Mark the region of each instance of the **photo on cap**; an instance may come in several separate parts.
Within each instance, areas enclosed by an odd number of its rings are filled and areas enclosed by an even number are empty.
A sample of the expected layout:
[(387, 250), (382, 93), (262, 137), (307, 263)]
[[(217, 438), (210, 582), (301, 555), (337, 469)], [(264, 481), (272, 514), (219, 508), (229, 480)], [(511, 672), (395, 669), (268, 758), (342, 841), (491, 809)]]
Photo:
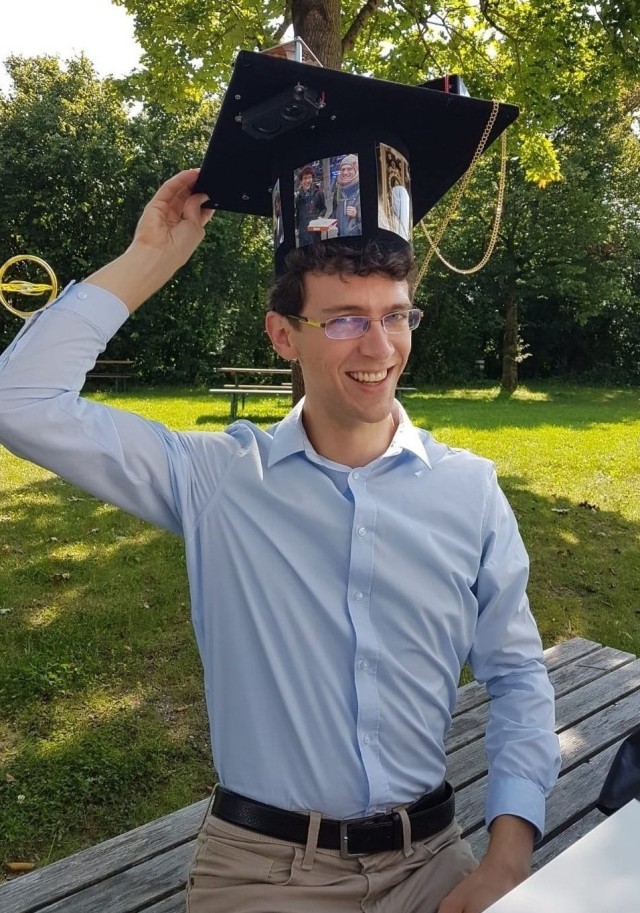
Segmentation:
[(273, 239), (274, 249), (277, 249), (284, 240), (284, 228), (282, 214), (282, 209), (280, 189), (280, 183), (278, 179), (274, 185), (272, 193), (273, 213)]
[(329, 170), (326, 164), (327, 160), (317, 160), (306, 164), (294, 170), (295, 229), (296, 247), (305, 246), (319, 240), (326, 238), (330, 229), (335, 227), (335, 221), (325, 219), (327, 212), (327, 206), (325, 190), (329, 183)]
[(378, 143), (378, 226), (382, 229), (393, 232), (407, 241), (411, 241), (412, 227), (412, 212), (409, 165), (405, 157), (394, 148), (383, 143)]
[(331, 215), (337, 222), (337, 237), (343, 237), (362, 236), (362, 225), (359, 170), (359, 160), (357, 154), (350, 153), (331, 157), (332, 188), (331, 197)]

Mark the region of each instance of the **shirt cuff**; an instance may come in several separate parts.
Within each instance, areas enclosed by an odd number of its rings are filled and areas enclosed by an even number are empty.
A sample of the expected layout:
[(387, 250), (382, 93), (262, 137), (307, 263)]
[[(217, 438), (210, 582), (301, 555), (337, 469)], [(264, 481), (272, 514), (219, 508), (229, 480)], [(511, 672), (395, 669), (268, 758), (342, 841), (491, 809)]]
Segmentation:
[(486, 807), (486, 823), (488, 828), (494, 819), (500, 815), (513, 815), (521, 818), (532, 824), (536, 830), (535, 843), (539, 843), (543, 836), (545, 821), (545, 795), (537, 785), (530, 781), (515, 777), (498, 776), (489, 780)]
[(86, 282), (69, 284), (60, 296), (47, 310), (64, 310), (73, 312), (86, 319), (95, 326), (109, 339), (116, 333), (129, 316), (129, 311), (121, 300), (111, 293), (104, 289)]

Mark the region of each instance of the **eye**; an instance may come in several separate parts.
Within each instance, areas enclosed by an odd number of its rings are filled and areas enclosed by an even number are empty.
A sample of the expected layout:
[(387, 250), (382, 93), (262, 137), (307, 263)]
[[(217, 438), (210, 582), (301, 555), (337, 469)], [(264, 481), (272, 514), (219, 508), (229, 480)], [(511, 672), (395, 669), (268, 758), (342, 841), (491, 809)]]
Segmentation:
[(360, 336), (365, 332), (368, 321), (367, 317), (355, 316), (343, 316), (329, 320), (326, 325), (326, 331), (328, 335), (334, 338), (350, 338)]
[(385, 316), (384, 320), (387, 325), (400, 325), (405, 324), (408, 320), (408, 311), (397, 311), (399, 312), (394, 312)]

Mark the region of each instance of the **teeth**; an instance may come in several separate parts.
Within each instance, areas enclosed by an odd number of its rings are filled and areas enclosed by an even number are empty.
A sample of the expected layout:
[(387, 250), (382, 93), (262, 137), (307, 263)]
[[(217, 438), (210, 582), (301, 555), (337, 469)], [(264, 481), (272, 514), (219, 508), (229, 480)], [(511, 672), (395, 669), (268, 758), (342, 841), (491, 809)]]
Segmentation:
[(386, 378), (388, 371), (374, 372), (350, 372), (350, 376), (354, 379), (360, 382), (371, 383), (380, 382)]

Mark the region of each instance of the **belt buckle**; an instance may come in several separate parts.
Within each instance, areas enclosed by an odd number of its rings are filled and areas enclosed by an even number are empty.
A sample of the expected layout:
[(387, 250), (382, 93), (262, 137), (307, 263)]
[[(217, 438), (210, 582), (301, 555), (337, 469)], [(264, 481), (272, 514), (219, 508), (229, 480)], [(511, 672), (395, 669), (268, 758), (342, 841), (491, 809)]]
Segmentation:
[(349, 852), (349, 835), (348, 830), (351, 825), (356, 825), (368, 822), (371, 818), (360, 818), (358, 819), (346, 819), (339, 822), (340, 827), (339, 829), (340, 851), (341, 858), (345, 859), (349, 859), (367, 855), (366, 851), (365, 853)]
[[(366, 818), (341, 820), (339, 832), (340, 848), (340, 854), (343, 859), (348, 859), (367, 855), (371, 852), (380, 852), (384, 849), (391, 849), (402, 848), (403, 842), (403, 836), (402, 821), (398, 812), (395, 808), (392, 812)], [(389, 846), (358, 853), (349, 851), (349, 836), (348, 829), (350, 825), (367, 824), (384, 818), (390, 818), (394, 829), (397, 840), (397, 846)]]

